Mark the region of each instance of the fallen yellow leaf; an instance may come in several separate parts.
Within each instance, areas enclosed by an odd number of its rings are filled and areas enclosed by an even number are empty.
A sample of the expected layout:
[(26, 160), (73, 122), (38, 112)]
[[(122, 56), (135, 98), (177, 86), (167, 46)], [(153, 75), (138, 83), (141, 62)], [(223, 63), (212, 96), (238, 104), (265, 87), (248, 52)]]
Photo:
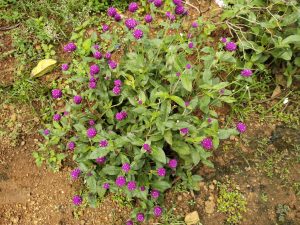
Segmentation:
[(33, 68), (32, 72), (31, 73), (31, 77), (40, 77), (54, 69), (55, 65), (56, 65), (57, 61), (52, 59), (44, 59), (40, 61), (39, 61), (37, 66)]

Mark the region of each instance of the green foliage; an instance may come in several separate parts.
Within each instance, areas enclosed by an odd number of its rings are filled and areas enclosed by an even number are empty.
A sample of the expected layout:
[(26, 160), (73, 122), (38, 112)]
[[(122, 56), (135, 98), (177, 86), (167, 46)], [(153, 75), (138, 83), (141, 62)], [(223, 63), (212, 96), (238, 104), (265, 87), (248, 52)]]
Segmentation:
[(289, 206), (284, 204), (278, 204), (276, 208), (276, 213), (278, 222), (280, 222), (280, 224), (284, 224), (285, 221), (286, 223), (286, 218), (287, 214), (290, 210)]
[(299, 78), (300, 57), (298, 53), (300, 48), (300, 8), (299, 1), (293, 0), (289, 1), (281, 0), (273, 0), (269, 1), (261, 0), (250, 1), (242, 0), (228, 0), (229, 7), (225, 8), (224, 12), (221, 17), (224, 24), (230, 31), (233, 35), (237, 37), (240, 50), (243, 52), (243, 57), (248, 68), (256, 69), (261, 74), (267, 74), (279, 75), (284, 74), (287, 81), (286, 86), (290, 86), (294, 78)]
[(239, 224), (241, 221), (243, 212), (246, 212), (246, 207), (247, 203), (245, 197), (235, 188), (230, 184), (222, 184), (218, 183), (219, 192), (217, 201), (218, 205), (218, 211), (221, 212), (226, 213), (227, 217), (226, 222), (229, 224)]

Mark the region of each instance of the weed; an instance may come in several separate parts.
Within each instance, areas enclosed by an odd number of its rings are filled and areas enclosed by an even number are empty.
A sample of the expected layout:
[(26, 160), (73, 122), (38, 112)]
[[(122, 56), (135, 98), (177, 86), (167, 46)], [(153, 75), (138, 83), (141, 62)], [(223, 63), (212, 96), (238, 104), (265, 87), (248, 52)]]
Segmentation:
[(262, 192), (260, 196), (260, 198), (265, 204), (268, 200), (268, 197), (266, 193)]
[(290, 210), (289, 206), (284, 204), (278, 204), (276, 208), (276, 213), (278, 222), (283, 223), (287, 220), (286, 219), (287, 214)]

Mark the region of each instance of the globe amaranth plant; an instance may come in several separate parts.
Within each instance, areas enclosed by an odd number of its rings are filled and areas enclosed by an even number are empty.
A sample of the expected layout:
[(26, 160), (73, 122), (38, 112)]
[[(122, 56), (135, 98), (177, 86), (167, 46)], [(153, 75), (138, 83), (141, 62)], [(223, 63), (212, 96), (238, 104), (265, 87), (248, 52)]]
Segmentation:
[[(217, 114), (213, 107), (220, 106), (223, 101), (230, 103), (234, 101), (229, 90), (225, 89), (230, 84), (212, 76), (211, 74), (226, 70), (226, 64), (233, 65), (235, 45), (231, 43), (228, 50), (221, 41), (216, 56), (210, 52), (215, 50), (207, 46), (203, 38), (210, 40), (205, 32), (205, 22), (194, 20), (186, 30), (182, 25), (182, 17), (187, 17), (187, 9), (178, 1), (171, 5), (174, 9), (174, 13), (160, 13), (164, 5), (162, 1), (154, 0), (150, 6), (151, 11), (142, 16), (137, 14), (139, 5), (133, 2), (129, 6), (128, 16), (124, 16), (115, 8), (108, 8), (108, 15), (113, 23), (100, 26), (101, 34), (94, 32), (88, 39), (82, 35), (73, 35), (73, 41), (64, 46), (64, 51), (72, 57), (72, 61), (63, 62), (62, 71), (68, 78), (63, 89), (54, 89), (51, 94), (55, 101), (65, 101), (64, 109), (54, 113), (53, 124), (48, 126), (44, 133), (45, 139), (44, 148), (60, 148), (71, 155), (78, 166), (71, 172), (71, 179), (83, 179), (88, 191), (83, 194), (76, 195), (73, 200), (76, 206), (86, 202), (93, 206), (108, 192), (124, 195), (130, 200), (136, 200), (137, 207), (133, 210), (132, 219), (140, 223), (152, 216), (160, 217), (163, 212), (163, 193), (172, 186), (174, 180), (182, 179), (189, 188), (198, 190), (197, 184), (201, 177), (192, 173), (192, 169), (200, 163), (213, 166), (209, 159), (212, 150), (218, 147), (220, 139), (228, 138), (232, 134), (245, 131), (246, 127), (242, 124), (238, 124), (238, 129), (219, 129)], [(124, 33), (120, 35), (114, 27), (122, 27)], [(108, 42), (111, 43), (106, 50), (101, 44)], [(157, 19), (163, 20), (159, 25)], [(127, 224), (133, 224), (130, 219)]]

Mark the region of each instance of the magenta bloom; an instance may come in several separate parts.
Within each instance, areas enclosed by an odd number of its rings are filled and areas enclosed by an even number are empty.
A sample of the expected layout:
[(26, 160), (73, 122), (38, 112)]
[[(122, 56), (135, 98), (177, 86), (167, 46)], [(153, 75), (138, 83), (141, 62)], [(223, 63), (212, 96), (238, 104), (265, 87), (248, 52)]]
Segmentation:
[(98, 65), (94, 64), (90, 66), (90, 74), (93, 75), (98, 74), (100, 71), (100, 69)]
[(177, 5), (175, 8), (175, 14), (180, 15), (181, 15), (185, 13), (185, 8), (181, 5)]
[(190, 42), (188, 45), (188, 46), (191, 50), (194, 46), (193, 42)]
[(209, 150), (213, 148), (213, 143), (211, 138), (204, 138), (201, 142), (202, 147), (207, 150)]
[(143, 143), (143, 149), (147, 151), (149, 154), (151, 151), (151, 146), (149, 144), (145, 143), (144, 145)]
[(96, 159), (96, 163), (99, 164), (104, 164), (106, 161), (106, 157), (99, 157)]
[(129, 4), (128, 10), (133, 13), (134, 12), (137, 10), (138, 10), (138, 4), (135, 2), (133, 2)]
[(134, 225), (132, 220), (128, 220), (126, 223), (126, 225)]
[(157, 171), (158, 176), (163, 177), (166, 175), (166, 170), (163, 168), (158, 168)]
[(140, 189), (141, 191), (145, 191), (145, 186), (141, 186)]
[(73, 204), (77, 206), (81, 205), (82, 204), (82, 200), (81, 196), (77, 195), (73, 197)]
[(144, 19), (146, 23), (151, 23), (153, 19), (151, 15), (150, 14), (146, 14), (148, 15), (145, 15)]
[(153, 210), (154, 215), (157, 217), (161, 216), (163, 210), (162, 209), (160, 206), (155, 206)]
[(180, 132), (182, 135), (187, 135), (189, 133), (189, 129), (187, 128), (182, 128), (181, 127)]
[(78, 95), (76, 95), (76, 97), (75, 95), (73, 99), (75, 104), (80, 104), (82, 101), (82, 97)]
[(180, 72), (176, 72), (176, 76), (179, 77), (181, 76), (181, 73)]
[(92, 138), (96, 136), (97, 134), (97, 130), (94, 128), (92, 127), (87, 130), (87, 134), (88, 138)]
[(130, 30), (135, 28), (138, 24), (136, 20), (132, 18), (129, 18), (125, 20), (125, 23), (126, 27)]
[(175, 169), (177, 167), (177, 163), (178, 163), (176, 159), (171, 159), (168, 164), (170, 168)]
[(108, 16), (113, 17), (117, 14), (117, 12), (116, 8), (112, 7), (111, 7), (109, 8), (108, 8), (107, 12)]
[(143, 222), (145, 218), (143, 213), (138, 213), (136, 217), (136, 218), (138, 222)]
[(175, 19), (176, 18), (175, 15), (171, 14), (168, 10), (165, 15), (167, 16), (167, 18), (173, 22)]
[(104, 148), (105, 147), (109, 146), (108, 145), (108, 141), (106, 140), (102, 140), (99, 142), (99, 146)]
[(115, 69), (117, 67), (117, 63), (116, 62), (111, 60), (108, 64), (110, 68), (111, 69)]
[(212, 121), (212, 119), (210, 118), (208, 118), (208, 123), (211, 123)]
[(120, 112), (116, 113), (116, 114), (115, 118), (119, 121), (122, 121), (124, 119), (123, 116), (121, 112)]
[(56, 121), (60, 121), (61, 117), (61, 115), (60, 114), (56, 114), (53, 116), (53, 120)]
[(94, 126), (95, 125), (95, 121), (93, 120), (89, 120), (89, 124), (90, 126)]
[(161, 0), (154, 0), (153, 2), (156, 7), (161, 7), (163, 3), (163, 1)]
[(127, 173), (130, 171), (131, 167), (129, 163), (124, 163), (122, 166), (122, 170)]
[(197, 28), (198, 26), (198, 24), (195, 20), (192, 24), (193, 29), (194, 28)]
[(107, 24), (103, 24), (102, 27), (103, 32), (105, 32), (109, 30), (109, 26)]
[(160, 192), (159, 191), (154, 189), (154, 190), (151, 191), (151, 194), (152, 198), (156, 199), (160, 196)]
[(127, 118), (128, 115), (126, 111), (121, 111), (121, 113), (124, 119)]
[(104, 183), (102, 187), (107, 190), (108, 189), (110, 188), (110, 184), (108, 183)]
[(95, 50), (99, 50), (100, 46), (98, 44), (94, 44), (96, 45), (93, 45), (93, 47)]
[(121, 92), (121, 88), (119, 86), (115, 86), (112, 91), (114, 91), (112, 92), (116, 95), (119, 95)]
[(173, 0), (173, 3), (178, 6), (181, 6), (182, 4), (182, 0)]
[(76, 146), (75, 142), (72, 141), (68, 143), (67, 146), (69, 150), (73, 151), (74, 150)]
[(233, 42), (227, 42), (225, 48), (226, 50), (231, 52), (236, 50), (237, 49), (237, 45)]
[(224, 37), (222, 37), (221, 40), (222, 43), (226, 43), (227, 41), (228, 40)]
[(245, 132), (247, 128), (245, 124), (241, 122), (240, 122), (236, 124), (236, 128), (240, 133), (244, 133)]
[(253, 73), (252, 70), (248, 69), (245, 69), (241, 71), (241, 75), (245, 77), (249, 77), (252, 76)]
[(49, 135), (50, 134), (50, 130), (48, 129), (46, 129), (43, 131), (44, 135)]
[(137, 29), (133, 31), (133, 35), (136, 40), (137, 38), (137, 40), (142, 38), (143, 36), (143, 31), (139, 29)]
[(81, 173), (81, 170), (79, 168), (75, 168), (77, 169), (72, 170), (70, 174), (73, 180), (74, 178), (74, 180), (77, 179), (78, 179)]
[(101, 59), (102, 57), (102, 56), (101, 52), (97, 51), (96, 50), (93, 54), (93, 57), (96, 59)]
[(122, 18), (120, 14), (117, 13), (114, 17), (115, 21), (117, 22), (121, 21)]
[(75, 43), (71, 42), (67, 44), (64, 46), (64, 51), (67, 52), (72, 52), (76, 50), (77, 49), (77, 45), (76, 47)]
[(62, 64), (61, 67), (62, 71), (67, 71), (69, 69), (69, 65), (67, 64)]
[(127, 185), (128, 190), (130, 191), (134, 191), (136, 188), (136, 182), (134, 181), (129, 181)]
[(97, 83), (95, 82), (89, 82), (89, 88), (92, 89), (96, 89), (97, 85)]
[(107, 60), (111, 59), (111, 53), (107, 52), (105, 55), (105, 57)]
[(62, 96), (62, 91), (58, 89), (56, 89), (52, 90), (51, 94), (52, 92), (52, 97), (55, 99), (61, 98)]
[(189, 64), (187, 64), (186, 67), (187, 69), (191, 69), (191, 65)]
[(189, 101), (185, 101), (185, 105), (187, 108), (190, 104), (190, 102)]
[(125, 185), (126, 183), (126, 178), (123, 176), (118, 176), (115, 182), (118, 187), (121, 187)]
[(122, 85), (122, 81), (120, 80), (115, 80), (114, 83), (115, 86), (121, 87)]
[(139, 106), (140, 105), (143, 103), (142, 100), (139, 99), (138, 102)]

